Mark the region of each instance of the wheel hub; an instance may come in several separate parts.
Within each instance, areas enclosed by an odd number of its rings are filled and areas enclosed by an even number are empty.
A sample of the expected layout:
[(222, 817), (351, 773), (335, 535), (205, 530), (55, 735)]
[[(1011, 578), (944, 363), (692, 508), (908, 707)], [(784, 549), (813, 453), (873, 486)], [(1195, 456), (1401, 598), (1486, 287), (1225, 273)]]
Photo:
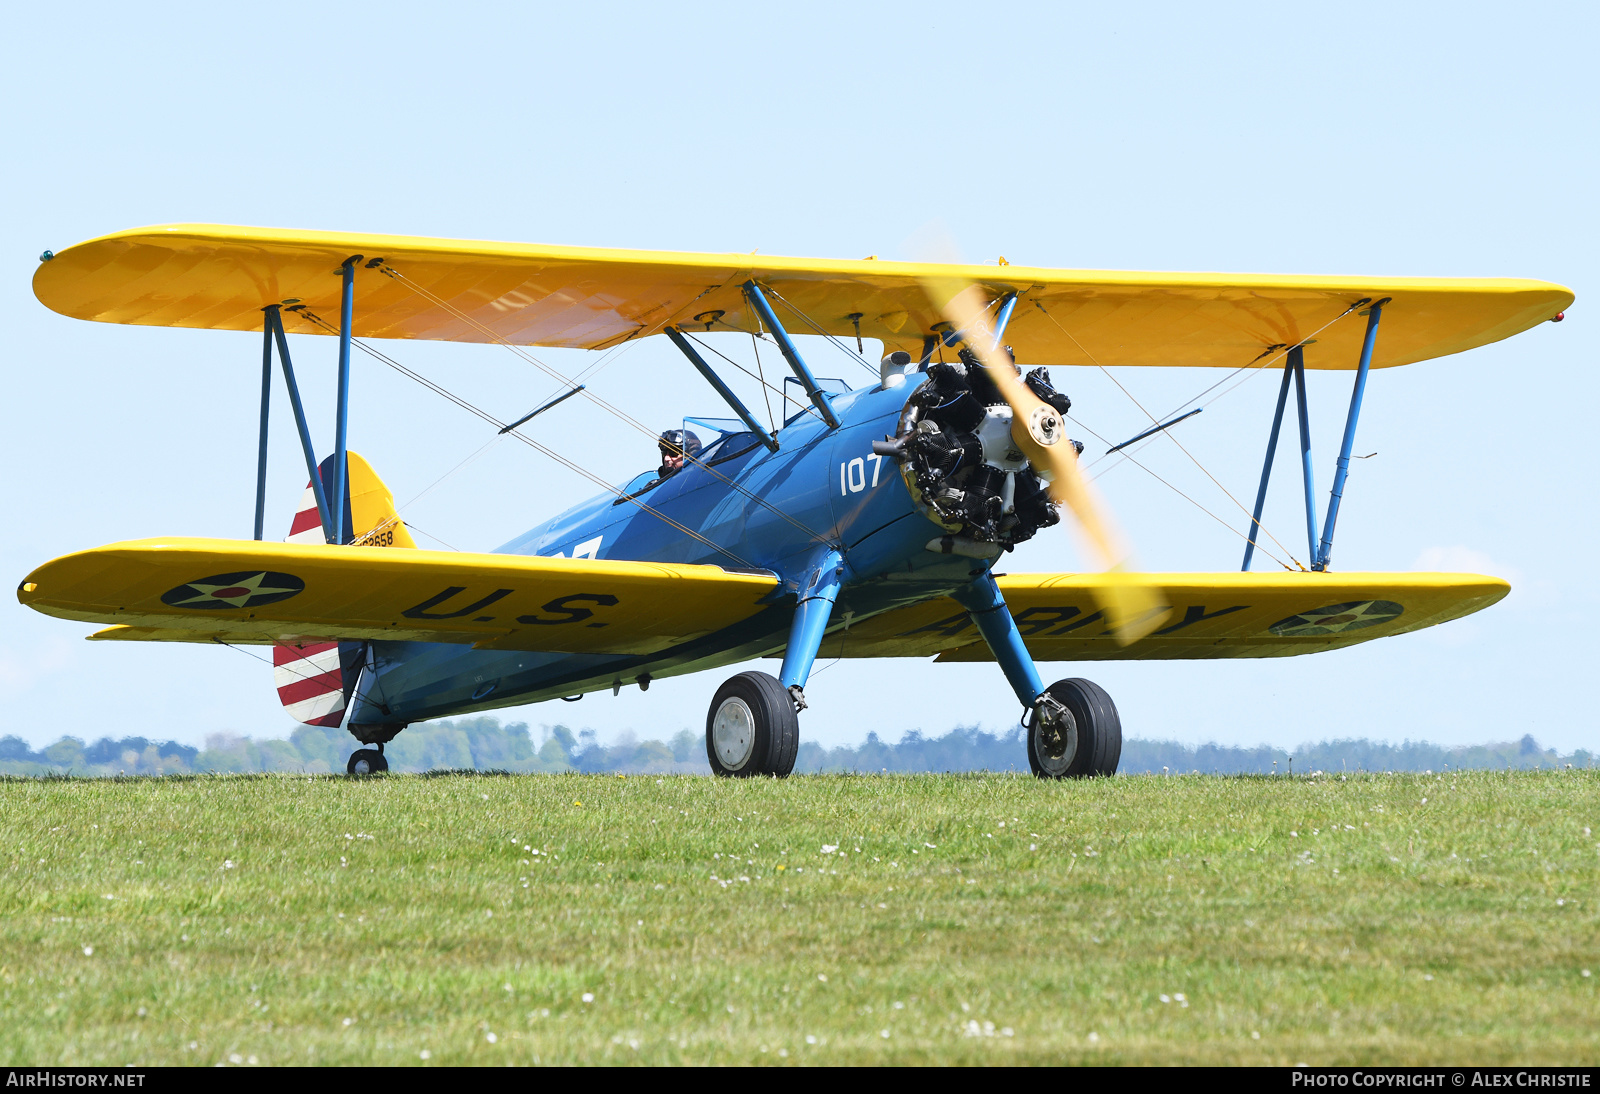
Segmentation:
[(1075, 758), (1078, 748), (1079, 736), (1076, 720), (1069, 709), (1047, 696), (1047, 701), (1041, 703), (1033, 720), (1034, 749), (1040, 765), (1049, 775), (1058, 776), (1066, 772)]
[(717, 708), (712, 727), (712, 742), (719, 761), (729, 771), (740, 771), (750, 761), (755, 739), (755, 718), (745, 700), (731, 695)]

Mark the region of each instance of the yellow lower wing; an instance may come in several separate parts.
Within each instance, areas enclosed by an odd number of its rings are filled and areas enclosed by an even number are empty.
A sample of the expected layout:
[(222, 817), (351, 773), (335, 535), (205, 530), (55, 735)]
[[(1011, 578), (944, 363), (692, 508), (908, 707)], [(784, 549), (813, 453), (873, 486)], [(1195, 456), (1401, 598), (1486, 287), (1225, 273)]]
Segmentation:
[(754, 616), (778, 583), (774, 576), (728, 572), (714, 566), (684, 565), (208, 539), (162, 539), (118, 543), (58, 558), (36, 569), (18, 589), (19, 602), (51, 616), (117, 625), (91, 636), (98, 639), (272, 644), (308, 638), (405, 640), (475, 644), (481, 648), (586, 653), (651, 654)]
[[(1278, 573), (1147, 574), (1162, 594), (1151, 634), (1127, 646), (1120, 645), (1096, 608), (1095, 587), (1106, 575), (1017, 574), (1000, 577), (998, 582), (1031, 654), (1039, 661), (1142, 660), (1287, 656), (1336, 648), (1438, 624), (1481, 610), (1503, 598), (1511, 587), (1502, 579), (1478, 575), (1433, 573)], [(965, 611), (953, 601), (942, 598), (878, 615), (850, 628), (838, 641), (831, 635), (823, 648), (830, 657), (939, 656), (939, 661), (985, 661), (994, 659)]]

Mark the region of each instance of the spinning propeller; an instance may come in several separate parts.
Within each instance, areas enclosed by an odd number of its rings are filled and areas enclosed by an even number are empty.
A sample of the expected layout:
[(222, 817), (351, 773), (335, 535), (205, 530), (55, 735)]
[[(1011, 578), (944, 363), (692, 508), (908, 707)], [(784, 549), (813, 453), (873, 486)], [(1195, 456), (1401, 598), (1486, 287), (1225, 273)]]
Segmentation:
[(1046, 484), (1051, 501), (1072, 511), (1083, 541), (1104, 575), (1091, 589), (1097, 605), (1120, 644), (1128, 644), (1152, 632), (1161, 618), (1161, 591), (1130, 566), (1130, 554), (1080, 468), (1077, 453), (1067, 437), (1065, 423), (1056, 410), (1042, 400), (1018, 377), (1016, 368), (999, 347), (987, 315), (988, 301), (979, 286), (948, 278), (924, 278), (924, 287), (931, 300), (955, 330), (959, 330), (1012, 411), (1011, 432), (1014, 442)]

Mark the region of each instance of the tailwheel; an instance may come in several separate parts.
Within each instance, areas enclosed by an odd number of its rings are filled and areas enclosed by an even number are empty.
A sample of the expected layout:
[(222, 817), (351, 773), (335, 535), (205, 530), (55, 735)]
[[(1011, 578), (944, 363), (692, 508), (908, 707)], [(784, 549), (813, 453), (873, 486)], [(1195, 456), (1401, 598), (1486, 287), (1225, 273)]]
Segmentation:
[(352, 775), (377, 774), (388, 772), (388, 765), (385, 757), (381, 749), (362, 748), (356, 751), (350, 756), (347, 766), (347, 772)]
[(1027, 722), (1028, 759), (1033, 773), (1041, 778), (1109, 776), (1115, 773), (1120, 757), (1122, 734), (1119, 716), (1109, 694), (1087, 679), (1073, 678), (1057, 681), (1047, 689)]
[(750, 670), (728, 679), (717, 691), (709, 708), (706, 732), (707, 755), (714, 775), (730, 777), (767, 776), (785, 777), (792, 771), (798, 750), (798, 716), (794, 699), (772, 675)]

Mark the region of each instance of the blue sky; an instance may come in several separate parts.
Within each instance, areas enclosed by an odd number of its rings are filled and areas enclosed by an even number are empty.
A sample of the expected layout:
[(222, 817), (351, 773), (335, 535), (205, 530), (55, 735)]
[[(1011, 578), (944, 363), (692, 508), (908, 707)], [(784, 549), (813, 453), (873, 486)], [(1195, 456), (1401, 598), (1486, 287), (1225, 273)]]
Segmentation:
[[(0, 561), (15, 581), (52, 556), (114, 540), (170, 534), (250, 535), (259, 336), (88, 324), (54, 315), (28, 286), (39, 251), (140, 224), (198, 221), (609, 246), (854, 257), (904, 255), (930, 223), (942, 223), (969, 260), (1096, 268), (1532, 277), (1568, 284), (1580, 297), (1567, 320), (1461, 356), (1374, 373), (1361, 423), (1357, 463), (1338, 526), (1339, 569), (1468, 569), (1510, 577), (1513, 595), (1485, 613), (1442, 628), (1314, 657), (1257, 661), (1045, 667), (1046, 678), (1084, 673), (1113, 692), (1130, 735), (1245, 744), (1353, 736), (1463, 743), (1531, 734), (1561, 748), (1594, 747), (1595, 491), (1596, 336), (1585, 315), (1596, 266), (1594, 8), (1549, 4), (1533, 20), (1487, 4), (1394, 5), (1377, 12), (1284, 5), (1010, 5), (917, 4), (764, 6), (297, 5), (128, 8), (32, 5), (13, 14), (0, 49), (8, 167), (0, 177), (0, 326), (6, 374), (0, 438), (13, 484)], [(90, 645), (85, 628), (9, 604), (0, 608), (0, 730), (30, 739), (136, 733), (197, 743), (212, 731), (287, 735), (265, 665), (227, 649)], [(825, 743), (1013, 721), (1016, 706), (997, 668), (905, 661), (820, 662), (802, 732)], [(405, 510), (409, 521), (459, 549), (488, 549), (594, 491), (589, 483), (521, 446), (500, 443)], [(1099, 483), (1150, 569), (1236, 569), (1243, 518), (1173, 445), (1155, 442), (1140, 459), (1223, 519), (1222, 524), (1130, 465)], [(481, 424), (358, 356), (351, 439), (405, 501), (488, 441)], [(701, 726), (720, 672), (508, 716), (650, 737)], [(1276, 384), (1261, 376), (1184, 425), (1184, 444), (1240, 498), (1254, 491)], [(551, 384), (500, 348), (391, 342), (398, 359), (505, 416), (543, 400)], [(622, 354), (596, 380), (611, 401), (662, 426), (720, 405), (662, 338)], [(650, 465), (654, 452), (575, 400), (549, 416), (543, 440), (616, 482)], [(1056, 372), (1080, 419), (1105, 436), (1131, 436), (1143, 419), (1104, 375), (1069, 367)], [(1349, 373), (1311, 375), (1318, 483), (1326, 491), (1349, 393)], [(269, 520), (284, 532), (305, 478), (285, 413), (274, 435)], [(331, 441), (332, 341), (295, 338), (319, 443)], [(1215, 381), (1213, 372), (1145, 369), (1117, 376), (1142, 402), (1175, 406)], [(1265, 523), (1288, 543), (1301, 525), (1293, 465), (1281, 462)], [(1011, 571), (1074, 568), (1069, 538), (1044, 535), (1007, 561)], [(583, 368), (582, 354), (550, 353), (557, 367)]]

